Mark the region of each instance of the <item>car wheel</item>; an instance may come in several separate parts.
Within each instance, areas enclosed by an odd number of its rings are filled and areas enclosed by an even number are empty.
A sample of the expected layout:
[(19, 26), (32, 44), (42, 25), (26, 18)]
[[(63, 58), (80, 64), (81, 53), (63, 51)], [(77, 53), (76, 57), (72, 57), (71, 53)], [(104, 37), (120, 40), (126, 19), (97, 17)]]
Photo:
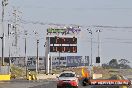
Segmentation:
[(78, 88), (78, 86), (74, 86), (76, 87), (72, 87), (74, 88)]
[(85, 86), (88, 84), (88, 78), (84, 78), (82, 81), (82, 85)]
[(59, 86), (57, 86), (57, 88), (62, 88)]
[(82, 85), (82, 86), (86, 86), (86, 84), (83, 80)]

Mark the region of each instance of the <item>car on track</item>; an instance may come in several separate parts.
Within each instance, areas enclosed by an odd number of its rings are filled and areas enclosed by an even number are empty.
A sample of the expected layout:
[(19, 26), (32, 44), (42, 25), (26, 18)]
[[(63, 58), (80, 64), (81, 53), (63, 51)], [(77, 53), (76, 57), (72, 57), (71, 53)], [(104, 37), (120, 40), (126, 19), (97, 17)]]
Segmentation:
[(65, 71), (61, 73), (60, 74), (57, 78), (58, 78), (57, 87), (58, 88), (78, 88), (78, 79), (76, 73), (71, 71)]

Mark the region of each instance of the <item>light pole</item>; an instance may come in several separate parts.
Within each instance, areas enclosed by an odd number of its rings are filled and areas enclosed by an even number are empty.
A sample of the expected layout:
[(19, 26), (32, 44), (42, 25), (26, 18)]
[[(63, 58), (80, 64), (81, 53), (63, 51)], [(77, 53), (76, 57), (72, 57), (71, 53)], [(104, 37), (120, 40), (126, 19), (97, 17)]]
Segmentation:
[[(61, 58), (60, 53), (61, 55), (61, 51), (59, 49), (59, 70), (61, 67), (61, 63), (60, 65), (61, 61), (60, 63)], [(59, 44), (59, 47), (62, 47), (62, 44)], [(57, 39), (62, 39), (60, 37)]]
[[(37, 42), (36, 40), (37, 46), (36, 44), (37, 48), (36, 46), (37, 50), (37, 54), (36, 61), (36, 66), (35, 64), (36, 68), (36, 73), (38, 73), (39, 65), (39, 61), (38, 50), (38, 46), (39, 42), (38, 38), (36, 38)], [(34, 31), (33, 31), (37, 37), (38, 37), (38, 32)]]
[(50, 49), (49, 51), (50, 47), (50, 37), (46, 37), (46, 41), (44, 47), (45, 45), (45, 63), (46, 61), (45, 66), (46, 66), (45, 69), (45, 73), (48, 74), (49, 74), (49, 55)]
[(100, 38), (99, 33), (102, 31), (98, 29), (98, 30), (95, 31), (98, 32), (98, 56), (96, 58), (96, 63), (100, 63)]
[(99, 33), (102, 31), (98, 29), (98, 30), (95, 31), (98, 32), (98, 58), (100, 55), (100, 38)]
[(88, 31), (91, 35), (91, 67), (92, 65), (92, 30), (91, 29), (87, 29)]
[(10, 33), (11, 35), (10, 29), (12, 24), (8, 24), (8, 35), (9, 47), (9, 66), (11, 66), (11, 62), (10, 55), (11, 57), (10, 52)]
[(39, 40), (37, 38), (37, 59), (36, 70), (37, 74), (39, 71), (39, 59), (38, 52), (38, 48)]
[[(44, 63), (45, 65), (44, 64), (45, 68), (45, 75), (46, 73), (46, 54), (44, 58)], [(46, 41), (44, 45), (45, 51), (46, 52), (47, 43)]]
[(4, 14), (5, 10), (4, 12), (5, 8), (5, 6), (9, 3), (7, 1), (9, 0), (2, 0), (2, 39), (1, 37), (2, 41), (2, 66), (4, 66), (4, 49), (5, 45), (4, 36), (5, 38), (4, 29)]
[(27, 31), (24, 31), (25, 39), (25, 65), (26, 77), (27, 75), (27, 42), (26, 38), (27, 34)]

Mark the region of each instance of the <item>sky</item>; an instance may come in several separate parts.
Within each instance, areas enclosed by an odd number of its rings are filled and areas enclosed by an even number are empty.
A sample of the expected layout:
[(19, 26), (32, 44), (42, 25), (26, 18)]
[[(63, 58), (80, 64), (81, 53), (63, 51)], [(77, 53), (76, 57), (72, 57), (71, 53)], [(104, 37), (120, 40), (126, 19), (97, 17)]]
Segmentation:
[[(131, 6), (132, 0), (8, 0), (8, 4), (5, 8), (5, 16), (4, 20), (5, 28), (4, 26), (6, 38), (5, 39), (5, 56), (8, 56), (8, 52), (9, 48), (8, 47), (9, 41), (7, 35), (7, 25), (8, 23), (12, 24), (14, 23), (10, 21), (14, 18), (12, 14), (14, 9), (18, 10), (18, 15), (21, 21), (16, 22), (19, 24), (18, 29), (19, 36), (18, 39), (18, 53), (16, 53), (20, 56), (24, 56), (24, 30), (26, 30), (28, 34), (27, 37), (27, 55), (30, 56), (35, 56), (36, 54), (36, 41), (37, 37), (40, 40), (39, 45), (39, 55), (42, 56), (45, 54), (45, 50), (44, 46), (46, 34), (46, 30), (48, 27), (52, 27), (51, 23), (56, 24), (63, 25), (70, 25), (72, 24), (81, 26), (81, 31), (79, 35), (77, 35), (78, 41), (78, 52), (73, 54), (62, 54), (61, 52), (62, 57), (64, 55), (73, 55), (90, 56), (91, 54), (90, 35), (87, 29), (91, 29), (93, 33), (93, 47), (92, 45), (93, 53), (92, 51), (93, 56), (93, 60), (95, 63), (95, 57), (97, 56), (98, 50), (97, 46), (98, 46), (97, 40), (98, 38), (96, 30), (101, 30), (100, 34), (99, 32), (100, 38), (100, 51), (101, 63), (107, 62), (111, 60), (112, 59), (128, 59), (131, 63), (132, 61), (132, 53), (131, 55), (132, 49), (132, 4)], [(10, 41), (11, 43), (14, 42), (12, 34)], [(11, 46), (11, 51), (14, 52), (15, 48)], [(49, 53), (52, 55), (60, 55), (57, 53)], [(2, 12), (2, 6), (0, 6), (0, 13)], [(34, 31), (38, 32), (38, 35), (35, 35)], [(0, 34), (1, 36), (2, 29), (1, 29), (0, 30)], [(1, 48), (1, 40), (0, 42), (0, 50)], [(0, 29), (1, 28), (1, 22), (0, 20)], [(0, 57), (1, 55), (1, 49), (0, 51)], [(2, 18), (0, 14), (0, 19)], [(9, 22), (6, 20), (10, 20)], [(13, 57), (14, 53), (12, 53)]]

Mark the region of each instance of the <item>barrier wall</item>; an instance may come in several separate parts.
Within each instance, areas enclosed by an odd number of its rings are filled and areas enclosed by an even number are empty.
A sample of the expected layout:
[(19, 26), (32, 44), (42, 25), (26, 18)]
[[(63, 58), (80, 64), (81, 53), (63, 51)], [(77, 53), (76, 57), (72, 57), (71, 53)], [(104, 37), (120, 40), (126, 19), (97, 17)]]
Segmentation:
[(10, 74), (6, 75), (0, 75), (0, 81), (6, 81), (10, 80)]

